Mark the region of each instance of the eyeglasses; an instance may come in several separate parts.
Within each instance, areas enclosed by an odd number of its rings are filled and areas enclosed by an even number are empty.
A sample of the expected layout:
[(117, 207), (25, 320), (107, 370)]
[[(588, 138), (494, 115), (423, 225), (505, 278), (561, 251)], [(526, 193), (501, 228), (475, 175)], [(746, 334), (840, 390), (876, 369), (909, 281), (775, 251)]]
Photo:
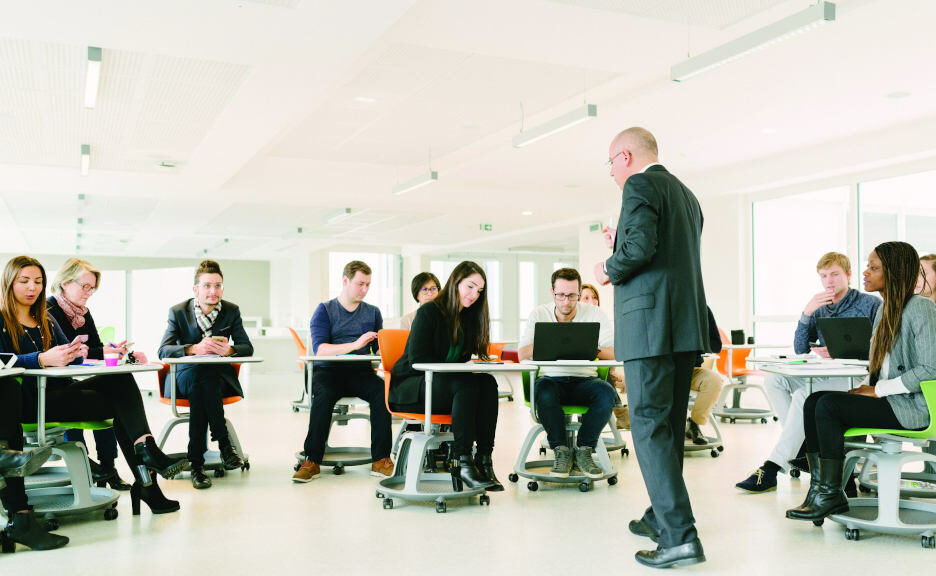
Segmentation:
[(424, 287), (420, 288), (420, 292), (427, 293), (435, 293), (439, 291), (439, 288), (433, 285), (434, 286)]
[(217, 284), (199, 284), (198, 287), (202, 289), (207, 290), (214, 288), (216, 290), (223, 290), (224, 286), (222, 282)]
[(87, 293), (88, 294), (92, 294), (96, 291), (96, 287), (92, 285), (88, 284), (84, 284), (75, 282), (75, 284), (81, 288), (83, 292)]
[(559, 301), (570, 301), (574, 302), (580, 299), (580, 294), (566, 294), (558, 293), (554, 294), (554, 298)]
[(626, 151), (627, 150), (623, 150), (613, 156), (609, 157), (609, 158), (605, 164), (608, 167), (612, 167), (613, 163), (617, 156), (623, 155)]

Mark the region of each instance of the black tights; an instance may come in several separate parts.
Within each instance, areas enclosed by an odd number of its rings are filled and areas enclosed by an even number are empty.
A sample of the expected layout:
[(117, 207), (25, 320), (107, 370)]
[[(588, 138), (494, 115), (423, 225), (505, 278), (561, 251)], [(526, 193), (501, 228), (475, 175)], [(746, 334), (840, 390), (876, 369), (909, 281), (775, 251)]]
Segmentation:
[[(452, 414), (453, 448), (453, 457), (458, 457), (471, 454), (473, 445), (477, 442), (477, 454), (482, 455), (491, 455), (493, 451), (496, 426), (499, 405), (498, 398), (497, 384), (492, 375), (479, 373), (434, 373), (433, 378), (432, 403), (433, 414)], [(421, 386), (418, 403), (406, 405), (391, 405), (394, 411), (413, 413), (425, 413), (425, 386)]]
[[(133, 465), (136, 461), (132, 446), (135, 440), (150, 433), (139, 389), (131, 374), (97, 376), (81, 381), (51, 378), (47, 380), (45, 417), (47, 422), (62, 421), (82, 421), (114, 419), (114, 429), (120, 448), (128, 462)], [(0, 383), (0, 440), (5, 440), (11, 450), (22, 450), (24, 445), (21, 423), (36, 423), (38, 403), (36, 378), (24, 378), (21, 385), (18, 378), (1, 378)], [(26, 508), (27, 502), (23, 478), (7, 478), (7, 486), (0, 494), (6, 508), (12, 512)]]
[(806, 440), (806, 448), (808, 452), (818, 452), (821, 458), (843, 460), (845, 456), (844, 445), (844, 432), (853, 427), (861, 427), (895, 429), (906, 429), (899, 423), (887, 398), (876, 398), (835, 391), (820, 391), (812, 394), (806, 399), (804, 407), (804, 425)]

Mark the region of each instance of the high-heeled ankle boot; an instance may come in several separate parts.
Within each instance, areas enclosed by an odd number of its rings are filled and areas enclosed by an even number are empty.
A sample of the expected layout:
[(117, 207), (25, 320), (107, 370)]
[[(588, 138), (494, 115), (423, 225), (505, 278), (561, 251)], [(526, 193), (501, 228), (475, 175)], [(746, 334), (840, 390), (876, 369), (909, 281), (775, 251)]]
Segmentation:
[[(186, 461), (184, 458), (178, 459), (171, 458), (160, 450), (152, 436), (148, 436), (144, 441), (134, 445), (134, 453), (138, 461), (138, 466), (142, 466), (146, 470), (152, 470), (167, 479), (171, 479), (176, 475), (183, 470)], [(148, 472), (138, 477), (135, 469), (134, 476), (139, 480), (144, 479), (148, 476)], [(149, 482), (143, 482), (143, 486), (148, 486)]]
[(102, 459), (100, 463), (101, 470), (107, 475), (106, 479), (98, 485), (102, 487), (105, 485), (109, 485), (113, 490), (124, 491), (130, 490), (131, 486), (120, 478), (115, 466), (115, 462), (112, 460), (106, 460)]
[(479, 471), (470, 455), (464, 455), (459, 457), (458, 462), (458, 474), (462, 484), (466, 486), (470, 489), (488, 488), (494, 484), (489, 479), (485, 479), (480, 471)]
[(787, 518), (811, 521), (821, 520), (830, 515), (846, 512), (849, 508), (847, 498), (843, 490), (843, 459), (819, 459), (819, 483), (811, 502), (805, 502), (802, 506), (786, 511)]
[[(153, 514), (162, 514), (174, 512), (179, 510), (180, 506), (178, 501), (170, 500), (165, 497), (158, 485), (156, 477), (151, 477), (151, 481), (148, 486), (142, 483), (143, 477), (138, 476), (130, 491), (132, 511), (133, 516), (140, 515), (140, 502), (142, 501), (146, 503)], [(136, 477), (138, 468), (134, 467)]]
[(490, 454), (484, 455), (477, 454), (474, 461), (477, 468), (483, 481), (491, 482), (491, 485), (487, 489), (488, 491), (495, 492), (504, 491), (504, 487), (500, 481), (497, 478), (494, 471), (492, 457)]
[(810, 475), (810, 482), (809, 489), (803, 503), (799, 506), (788, 511), (787, 515), (789, 518), (789, 513), (794, 511), (801, 513), (811, 508), (819, 487), (820, 481), (820, 461), (818, 452), (809, 452), (804, 455), (807, 463), (807, 469)]
[(218, 441), (221, 460), (225, 470), (236, 470), (244, 467), (244, 462), (234, 448), (229, 438), (225, 437)]
[(37, 520), (32, 511), (13, 513), (5, 531), (6, 539), (22, 544), (34, 550), (50, 550), (60, 548), (66, 545), (70, 541), (67, 537), (51, 533)]

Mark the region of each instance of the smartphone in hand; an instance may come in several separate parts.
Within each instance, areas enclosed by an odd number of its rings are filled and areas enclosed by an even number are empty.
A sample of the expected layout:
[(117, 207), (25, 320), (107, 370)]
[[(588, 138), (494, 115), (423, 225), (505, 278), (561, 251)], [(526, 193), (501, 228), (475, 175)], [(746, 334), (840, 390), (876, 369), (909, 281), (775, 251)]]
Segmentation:
[(228, 338), (223, 336), (211, 336), (211, 339), (218, 342), (223, 343), (228, 343)]

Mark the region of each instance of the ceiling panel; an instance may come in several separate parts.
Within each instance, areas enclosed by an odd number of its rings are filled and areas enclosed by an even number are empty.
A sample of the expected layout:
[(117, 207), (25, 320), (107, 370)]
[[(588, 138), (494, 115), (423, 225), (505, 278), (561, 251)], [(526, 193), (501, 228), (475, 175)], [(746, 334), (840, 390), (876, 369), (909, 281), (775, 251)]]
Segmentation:
[(544, 0), (579, 7), (627, 14), (695, 26), (720, 29), (730, 26), (781, 3), (787, 0)]

